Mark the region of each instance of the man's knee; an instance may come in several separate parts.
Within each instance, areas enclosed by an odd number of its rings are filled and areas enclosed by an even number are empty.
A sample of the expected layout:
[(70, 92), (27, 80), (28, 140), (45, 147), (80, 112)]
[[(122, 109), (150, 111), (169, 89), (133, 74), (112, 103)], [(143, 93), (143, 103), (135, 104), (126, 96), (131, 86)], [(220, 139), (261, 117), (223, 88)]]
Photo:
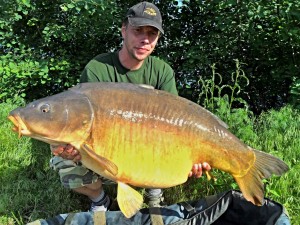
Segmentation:
[[(67, 188), (74, 189), (82, 187), (88, 185), (96, 183), (98, 180), (98, 175), (94, 173), (94, 172), (79, 164), (79, 165), (74, 162), (71, 160), (66, 160), (60, 157), (54, 156), (50, 161), (50, 165), (53, 169), (58, 171), (62, 185)], [(102, 185), (98, 183), (94, 185), (91, 185), (96, 188), (97, 186)]]

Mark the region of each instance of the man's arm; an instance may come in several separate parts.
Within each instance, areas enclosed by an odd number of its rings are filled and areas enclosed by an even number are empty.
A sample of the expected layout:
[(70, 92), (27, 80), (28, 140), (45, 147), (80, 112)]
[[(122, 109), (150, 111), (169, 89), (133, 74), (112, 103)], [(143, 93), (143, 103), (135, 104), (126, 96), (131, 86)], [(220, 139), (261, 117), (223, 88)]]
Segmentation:
[(81, 160), (81, 157), (79, 151), (73, 146), (69, 144), (65, 144), (67, 145), (57, 145), (59, 146), (50, 145), (50, 148), (53, 154), (53, 155), (61, 157), (68, 160), (74, 160), (72, 161), (77, 162)]

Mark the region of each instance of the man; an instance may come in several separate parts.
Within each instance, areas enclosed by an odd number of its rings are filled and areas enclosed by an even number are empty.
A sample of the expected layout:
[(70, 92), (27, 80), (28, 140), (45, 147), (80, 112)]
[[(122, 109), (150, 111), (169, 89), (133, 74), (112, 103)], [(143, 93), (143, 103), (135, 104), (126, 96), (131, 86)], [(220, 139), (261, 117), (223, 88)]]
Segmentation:
[[(177, 95), (174, 72), (170, 66), (164, 62), (150, 55), (153, 51), (156, 45), (160, 35), (164, 33), (162, 26), (162, 20), (160, 12), (156, 6), (147, 2), (142, 2), (129, 9), (123, 22), (121, 31), (123, 39), (123, 44), (121, 50), (111, 53), (100, 54), (89, 62), (81, 75), (80, 82), (124, 82), (150, 85), (157, 89), (163, 90)], [(91, 211), (105, 211), (109, 209), (111, 201), (102, 188), (102, 183), (108, 183), (108, 181), (79, 164), (80, 156), (77, 150), (68, 144), (67, 146), (50, 146), (55, 156), (51, 161), (52, 166), (58, 170), (64, 186), (87, 196), (92, 200)], [(150, 189), (145, 191), (149, 207), (159, 206), (162, 199), (162, 193), (161, 189)], [(194, 165), (189, 176), (201, 177), (202, 173), (202, 168), (205, 170), (210, 170), (210, 166), (206, 163)]]

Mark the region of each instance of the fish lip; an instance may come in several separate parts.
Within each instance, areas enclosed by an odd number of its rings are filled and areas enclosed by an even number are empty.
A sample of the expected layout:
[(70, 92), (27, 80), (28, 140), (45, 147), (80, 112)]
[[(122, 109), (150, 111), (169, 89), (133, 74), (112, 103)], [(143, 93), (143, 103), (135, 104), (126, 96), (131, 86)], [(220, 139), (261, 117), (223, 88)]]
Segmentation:
[(19, 138), (23, 135), (30, 135), (30, 133), (26, 125), (23, 121), (19, 115), (9, 115), (8, 118), (14, 125), (14, 127), (12, 129), (13, 131), (18, 133), (19, 137)]
[[(36, 135), (29, 130), (26, 125), (18, 114), (12, 114), (14, 115), (10, 115), (7, 117), (14, 125), (15, 126), (11, 129), (15, 132), (18, 133), (18, 137), (21, 138), (24, 134), (24, 136), (28, 136), (47, 143), (56, 145), (61, 144), (61, 142), (58, 142), (49, 138)], [(65, 143), (63, 143), (63, 144), (67, 144)]]

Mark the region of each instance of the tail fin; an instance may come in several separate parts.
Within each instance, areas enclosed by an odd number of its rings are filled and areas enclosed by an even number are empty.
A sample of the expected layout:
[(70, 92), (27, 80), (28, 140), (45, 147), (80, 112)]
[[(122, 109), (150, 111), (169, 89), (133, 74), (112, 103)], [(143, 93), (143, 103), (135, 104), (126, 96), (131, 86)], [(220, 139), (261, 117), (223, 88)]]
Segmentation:
[(240, 188), (245, 198), (249, 201), (256, 205), (262, 205), (264, 196), (264, 189), (262, 179), (271, 177), (272, 174), (281, 175), (289, 169), (287, 165), (281, 160), (267, 153), (252, 149), (254, 151), (256, 158), (254, 165), (250, 168), (246, 175), (239, 177), (234, 177)]

